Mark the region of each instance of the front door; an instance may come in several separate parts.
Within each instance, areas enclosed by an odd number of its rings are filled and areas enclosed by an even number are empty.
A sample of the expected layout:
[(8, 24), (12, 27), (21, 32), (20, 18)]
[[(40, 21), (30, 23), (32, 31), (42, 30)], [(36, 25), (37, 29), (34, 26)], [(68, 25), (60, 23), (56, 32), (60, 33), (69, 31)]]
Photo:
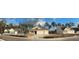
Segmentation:
[(37, 34), (37, 31), (35, 31), (35, 34)]

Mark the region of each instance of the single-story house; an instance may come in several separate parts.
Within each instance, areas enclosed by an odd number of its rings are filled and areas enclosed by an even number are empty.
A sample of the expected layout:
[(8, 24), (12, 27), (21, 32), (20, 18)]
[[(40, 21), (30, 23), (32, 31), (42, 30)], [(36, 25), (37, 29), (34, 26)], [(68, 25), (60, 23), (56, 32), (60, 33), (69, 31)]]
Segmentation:
[(5, 27), (4, 32), (4, 34), (16, 35), (21, 34), (26, 34), (27, 33), (27, 29), (26, 31), (21, 28), (17, 26), (12, 26), (14, 27)]
[(6, 29), (4, 30), (4, 34), (16, 35), (18, 34), (18, 31), (12, 28), (10, 29)]
[(68, 27), (63, 30), (63, 34), (75, 34), (75, 30), (71, 28)]
[(49, 30), (42, 27), (37, 26), (35, 27), (34, 27), (30, 30), (29, 31), (30, 34), (39, 35), (48, 35), (49, 34)]
[(74, 27), (72, 28), (75, 32), (75, 33), (79, 34), (79, 28), (78, 27)]

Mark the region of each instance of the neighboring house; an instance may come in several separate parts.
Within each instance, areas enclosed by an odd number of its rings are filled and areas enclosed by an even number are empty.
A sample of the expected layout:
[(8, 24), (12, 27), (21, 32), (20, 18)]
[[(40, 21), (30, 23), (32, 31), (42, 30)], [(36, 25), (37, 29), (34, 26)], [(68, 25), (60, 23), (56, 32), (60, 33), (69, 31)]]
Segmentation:
[(10, 30), (9, 28), (9, 33), (12, 34), (17, 35), (18, 33), (18, 31), (12, 28)]
[(10, 30), (6, 29), (5, 28), (4, 33), (9, 33), (9, 31)]
[(20, 28), (16, 26), (12, 26), (14, 27), (5, 27), (4, 32), (4, 34), (11, 35), (16, 35), (21, 34), (25, 34), (23, 29)]
[(75, 30), (74, 30), (71, 28), (68, 27), (64, 29), (63, 34), (75, 34)]
[(16, 35), (18, 34), (18, 31), (12, 28), (10, 29), (6, 29), (4, 30), (4, 34)]
[(79, 28), (78, 27), (74, 27), (72, 28), (75, 32), (75, 33), (79, 34)]
[(43, 28), (38, 26), (34, 27), (29, 31), (30, 34), (39, 35), (48, 35), (49, 33), (48, 29)]

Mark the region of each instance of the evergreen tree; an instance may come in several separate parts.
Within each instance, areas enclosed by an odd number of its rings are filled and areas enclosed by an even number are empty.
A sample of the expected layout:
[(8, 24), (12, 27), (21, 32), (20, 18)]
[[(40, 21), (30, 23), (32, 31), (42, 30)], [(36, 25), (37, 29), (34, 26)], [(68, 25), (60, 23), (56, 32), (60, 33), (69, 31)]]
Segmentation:
[(46, 22), (44, 26), (44, 27), (48, 27), (46, 28), (50, 29), (50, 26), (48, 22)]
[(65, 27), (70, 27), (74, 26), (74, 23), (72, 22), (68, 23), (67, 24), (66, 22)]
[(79, 24), (77, 26), (79, 29)]
[(54, 22), (51, 23), (51, 25), (54, 27), (58, 25)]

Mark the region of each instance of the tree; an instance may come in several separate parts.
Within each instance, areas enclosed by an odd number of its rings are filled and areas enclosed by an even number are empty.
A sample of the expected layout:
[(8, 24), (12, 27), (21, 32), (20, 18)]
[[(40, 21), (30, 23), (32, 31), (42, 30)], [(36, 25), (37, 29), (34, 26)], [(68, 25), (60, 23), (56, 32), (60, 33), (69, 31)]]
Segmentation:
[(44, 26), (48, 28), (49, 30), (50, 28), (50, 26), (48, 22), (46, 22)]
[(28, 29), (29, 31), (33, 26), (30, 22), (32, 21), (24, 21), (24, 20), (21, 22), (19, 22), (19, 26), (22, 32), (27, 33), (28, 33)]
[(72, 22), (68, 22), (70, 23), (66, 23), (65, 26), (66, 27), (70, 27), (74, 26), (74, 23)]
[(28, 29), (28, 25), (26, 24), (21, 24), (20, 22), (19, 27), (21, 30), (21, 32), (26, 33), (26, 32)]
[(71, 26), (68, 22), (67, 24), (66, 22), (65, 27), (71, 27)]
[(51, 25), (54, 27), (58, 25), (54, 22), (51, 23)]
[(49, 30), (51, 27), (51, 25), (49, 25)]
[(45, 26), (49, 26), (49, 23), (47, 22), (46, 21)]
[(60, 26), (65, 27), (65, 25), (63, 24)]
[(79, 29), (79, 24), (77, 26)]
[(70, 25), (72, 26), (76, 25), (72, 22), (70, 22)]
[(27, 24), (28, 31), (29, 30), (34, 27), (33, 26), (32, 24), (31, 24)]
[(57, 24), (58, 26), (62, 26), (62, 24), (60, 23)]
[(0, 33), (3, 34), (6, 24), (5, 19), (2, 19), (0, 22)]
[(7, 26), (12, 27), (13, 27), (13, 24), (11, 23)]
[(42, 27), (39, 23), (38, 27)]

